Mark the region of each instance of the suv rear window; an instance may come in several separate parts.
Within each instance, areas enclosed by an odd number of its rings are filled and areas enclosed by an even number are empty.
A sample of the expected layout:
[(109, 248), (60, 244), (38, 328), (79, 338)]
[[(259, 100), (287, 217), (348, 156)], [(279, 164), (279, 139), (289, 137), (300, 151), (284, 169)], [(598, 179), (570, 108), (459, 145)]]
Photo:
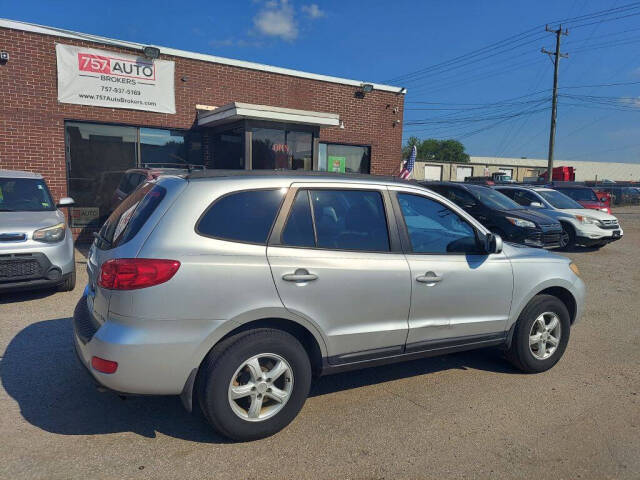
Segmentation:
[(163, 199), (166, 193), (166, 188), (151, 183), (147, 183), (124, 200), (115, 210), (100, 229), (97, 247), (103, 250), (112, 248), (123, 244), (131, 240), (135, 236)]
[(270, 230), (284, 198), (285, 191), (281, 189), (242, 191), (226, 195), (215, 201), (204, 213), (196, 226), (196, 232), (204, 236), (225, 240), (261, 244), (266, 244)]

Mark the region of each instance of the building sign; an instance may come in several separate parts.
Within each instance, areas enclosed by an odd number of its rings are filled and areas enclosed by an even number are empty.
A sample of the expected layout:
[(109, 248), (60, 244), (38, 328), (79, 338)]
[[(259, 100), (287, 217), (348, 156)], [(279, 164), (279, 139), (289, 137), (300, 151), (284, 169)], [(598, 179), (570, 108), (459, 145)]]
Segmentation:
[(99, 218), (99, 207), (71, 207), (71, 226), (76, 227), (83, 228), (89, 226)]
[(346, 167), (346, 157), (342, 156), (328, 156), (329, 164), (329, 171), (336, 173), (345, 173)]
[(132, 109), (175, 114), (174, 71), (174, 61), (155, 60), (112, 52), (68, 45), (56, 44), (58, 83), (58, 102), (65, 103), (116, 108)]

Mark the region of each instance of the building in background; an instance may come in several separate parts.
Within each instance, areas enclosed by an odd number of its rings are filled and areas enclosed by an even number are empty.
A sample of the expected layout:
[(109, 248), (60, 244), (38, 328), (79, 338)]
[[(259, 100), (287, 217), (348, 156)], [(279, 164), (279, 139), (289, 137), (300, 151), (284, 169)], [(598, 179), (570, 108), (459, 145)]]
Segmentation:
[(108, 211), (111, 199), (125, 170), (140, 166), (183, 167), (189, 163), (215, 169), (295, 169), (382, 174), (397, 174), (400, 168), (404, 93), (402, 88), (339, 78), (161, 47), (154, 47), (59, 29), (0, 19), (0, 50), (8, 54), (8, 60), (0, 62), (0, 168), (35, 171), (44, 175), (56, 199), (69, 195), (78, 202), (71, 213), (74, 234), (79, 234), (82, 228), (94, 226)]
[[(487, 176), (499, 171), (507, 173), (515, 181), (523, 181), (537, 179), (540, 174), (546, 171), (547, 165), (547, 159), (508, 158), (494, 157), (482, 157), (470, 156), (470, 163), (415, 162), (414, 179), (464, 181), (467, 176)], [(640, 181), (640, 164), (636, 163), (604, 162), (598, 162), (571, 160), (554, 160), (554, 167), (571, 166), (575, 168), (576, 181), (610, 180), (617, 181)]]

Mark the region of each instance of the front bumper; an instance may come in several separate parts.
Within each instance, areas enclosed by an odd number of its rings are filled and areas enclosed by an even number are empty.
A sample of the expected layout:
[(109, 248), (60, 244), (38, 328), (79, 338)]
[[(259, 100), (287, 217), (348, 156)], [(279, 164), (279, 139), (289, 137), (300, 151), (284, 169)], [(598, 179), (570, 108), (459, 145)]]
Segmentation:
[(53, 287), (63, 282), (75, 269), (74, 246), (70, 231), (63, 241), (56, 244), (46, 244), (30, 240), (14, 242), (0, 242), (0, 292), (31, 289), (42, 287)]
[(576, 243), (586, 246), (590, 246), (605, 243), (610, 243), (619, 240), (625, 235), (621, 227), (604, 229), (594, 225), (585, 226), (585, 225), (576, 232)]
[(526, 245), (541, 248), (555, 248), (560, 246), (562, 230), (533, 230), (525, 236), (524, 235), (522, 242)]
[[(93, 304), (91, 295), (85, 295), (79, 301), (73, 315), (74, 342), (78, 358), (99, 385), (109, 390), (124, 394), (157, 395), (176, 395), (181, 393), (193, 369), (198, 367), (202, 359), (211, 346), (206, 344), (213, 332), (223, 321), (202, 321), (192, 320), (182, 321), (143, 319), (110, 315), (104, 324), (97, 320), (92, 310)], [(91, 367), (91, 360), (93, 356), (117, 362), (118, 366), (114, 374), (104, 374)]]

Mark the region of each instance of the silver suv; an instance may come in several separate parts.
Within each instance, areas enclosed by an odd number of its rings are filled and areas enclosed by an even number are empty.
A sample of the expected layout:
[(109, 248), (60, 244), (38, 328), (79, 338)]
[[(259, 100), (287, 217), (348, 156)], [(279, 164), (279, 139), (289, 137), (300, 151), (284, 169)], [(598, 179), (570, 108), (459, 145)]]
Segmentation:
[(585, 291), (576, 266), (565, 258), (545, 251), (504, 243), (452, 202), (418, 185), (379, 177), (283, 172), (233, 172), (210, 171), (162, 178), (141, 187), (121, 204), (103, 226), (90, 251), (88, 263), (89, 284), (74, 313), (75, 344), (79, 359), (101, 386), (121, 393), (180, 395), (187, 410), (195, 403), (218, 432), (235, 440), (251, 440), (274, 434), (293, 420), (305, 402), (313, 376), (482, 347), (502, 346), (508, 358), (524, 372), (542, 372), (552, 367), (561, 357), (569, 341), (570, 327), (580, 317)]
[(76, 277), (73, 239), (64, 215), (58, 208), (72, 206), (74, 201), (70, 198), (64, 198), (56, 205), (42, 176), (35, 173), (20, 171), (0, 170), (0, 292), (48, 287), (55, 287), (64, 291), (74, 290)]

